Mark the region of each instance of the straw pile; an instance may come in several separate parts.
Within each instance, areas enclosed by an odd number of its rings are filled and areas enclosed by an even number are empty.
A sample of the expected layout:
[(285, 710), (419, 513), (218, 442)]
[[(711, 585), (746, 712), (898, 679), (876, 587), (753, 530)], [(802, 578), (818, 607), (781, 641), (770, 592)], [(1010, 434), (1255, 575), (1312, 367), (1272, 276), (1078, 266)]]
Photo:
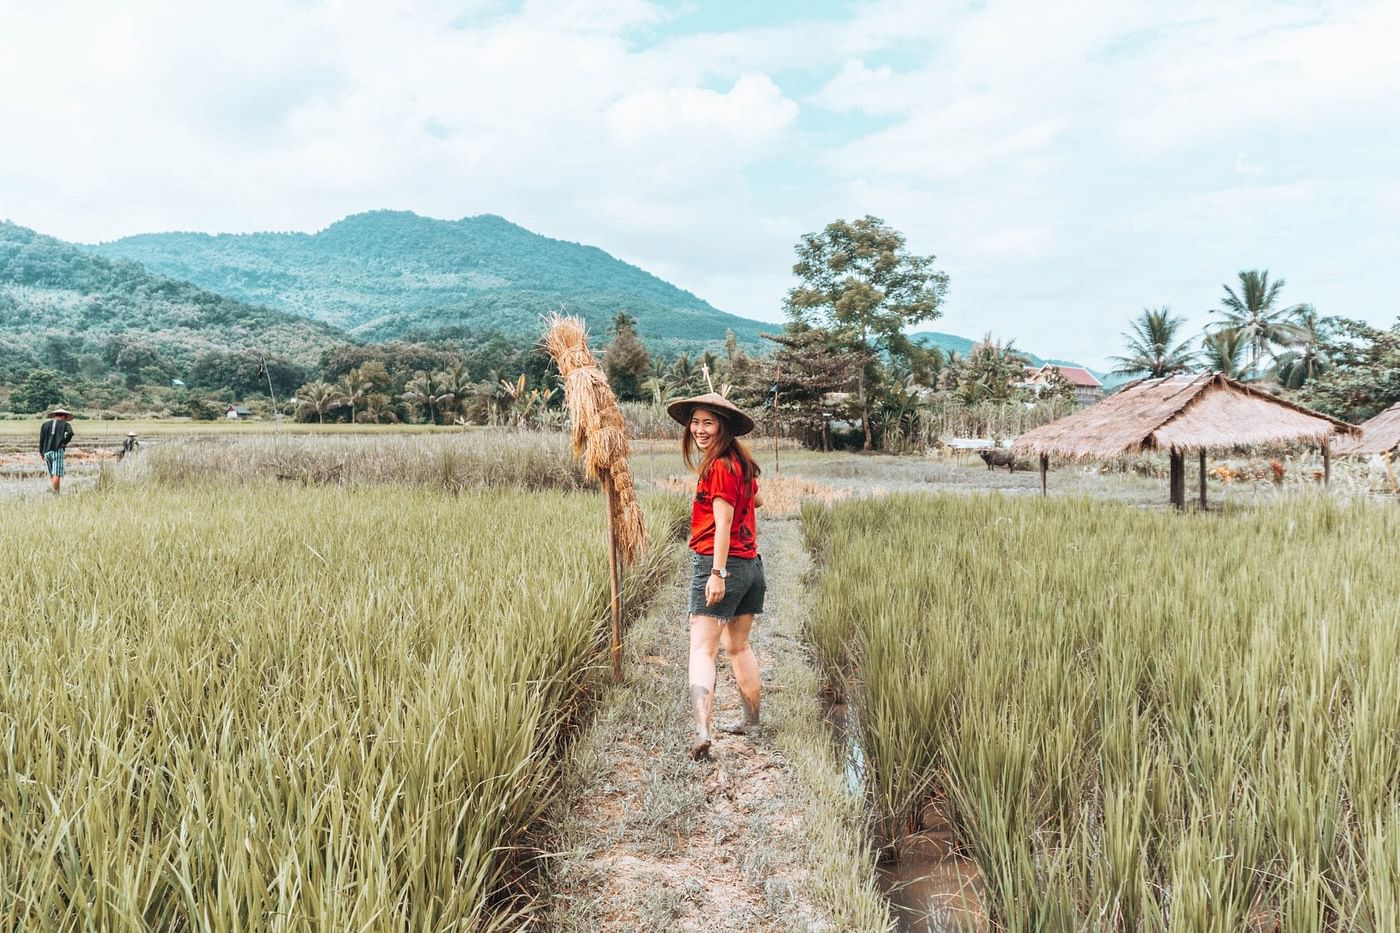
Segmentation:
[(647, 545), (647, 532), (628, 464), (629, 448), (621, 412), (605, 375), (588, 347), (586, 330), (580, 318), (555, 316), (551, 317), (544, 345), (557, 364), (564, 381), (565, 401), (572, 426), (573, 456), (582, 460), (589, 477), (601, 480), (610, 479), (614, 490), (612, 522), (624, 566), (633, 564)]

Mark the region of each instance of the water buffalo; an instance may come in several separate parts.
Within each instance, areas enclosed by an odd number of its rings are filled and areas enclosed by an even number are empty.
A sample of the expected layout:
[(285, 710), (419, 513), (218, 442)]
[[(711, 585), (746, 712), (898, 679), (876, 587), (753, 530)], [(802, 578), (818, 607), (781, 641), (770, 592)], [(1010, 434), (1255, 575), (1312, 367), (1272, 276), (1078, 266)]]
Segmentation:
[(1018, 460), (1010, 450), (997, 448), (979, 450), (979, 455), (988, 466), (989, 471), (998, 466), (1006, 466), (1010, 472), (1014, 472), (1018, 469), (1029, 469), (1030, 465), (1026, 461)]

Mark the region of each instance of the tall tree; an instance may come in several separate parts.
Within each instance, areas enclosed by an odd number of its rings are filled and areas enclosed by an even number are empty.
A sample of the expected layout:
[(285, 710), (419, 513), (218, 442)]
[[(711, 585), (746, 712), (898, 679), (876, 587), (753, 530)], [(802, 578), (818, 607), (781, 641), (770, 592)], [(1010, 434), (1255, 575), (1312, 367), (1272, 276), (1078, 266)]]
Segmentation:
[(1290, 343), (1299, 334), (1293, 321), (1301, 306), (1284, 307), (1279, 305), (1278, 296), (1285, 283), (1282, 278), (1270, 283), (1268, 270), (1248, 270), (1239, 272), (1239, 293), (1226, 284), (1220, 307), (1213, 312), (1220, 317), (1219, 330), (1236, 333), (1249, 352), (1248, 378), (1258, 378), (1261, 373), (1260, 366), (1263, 359), (1272, 352), (1275, 345)]
[(1324, 331), (1328, 325), (1326, 319), (1321, 318), (1313, 305), (1299, 305), (1292, 322), (1296, 332), (1287, 351), (1276, 359), (1276, 374), (1281, 384), (1287, 389), (1297, 389), (1328, 371), (1331, 365), (1330, 355), (1324, 343)]
[(804, 235), (796, 248), (798, 261), (792, 268), (800, 283), (789, 291), (785, 303), (790, 318), (835, 331), (848, 330), (868, 358), (858, 375), (857, 391), (864, 431), (863, 449), (873, 446), (868, 385), (871, 367), (882, 350), (887, 357), (910, 357), (911, 345), (903, 333), (906, 326), (937, 319), (948, 282), (946, 274), (933, 269), (934, 256), (917, 256), (906, 251), (904, 236), (877, 218), (869, 215), (852, 222), (838, 219), (819, 232)]
[(296, 400), (299, 408), (304, 412), (310, 411), (315, 413), (318, 423), (323, 423), (324, 413), (336, 403), (338, 396), (337, 388), (323, 381), (316, 381), (304, 385), (296, 391)]
[(11, 400), (11, 406), (15, 411), (24, 413), (37, 412), (63, 400), (65, 392), (63, 383), (57, 373), (46, 369), (33, 369), (25, 378), (23, 382), (15, 391)]
[(1320, 349), (1332, 364), (1302, 388), (1300, 395), (1305, 404), (1338, 418), (1356, 423), (1367, 419), (1400, 400), (1400, 319), (1390, 329), (1380, 329), (1359, 321), (1342, 318), (1325, 318), (1319, 323)]
[(778, 414), (785, 424), (797, 426), (807, 434), (807, 440), (829, 448), (828, 415), (847, 417), (849, 413), (832, 410), (841, 408), (839, 401), (833, 404), (832, 393), (849, 393), (858, 380), (863, 358), (859, 353), (853, 353), (849, 339), (826, 329), (813, 328), (799, 320), (790, 321), (781, 334), (763, 334), (764, 338), (778, 344), (772, 359), (779, 399)]
[(1223, 329), (1204, 336), (1202, 340), (1202, 361), (1209, 370), (1218, 372), (1230, 378), (1243, 379), (1246, 375), (1243, 368), (1243, 360), (1246, 351), (1245, 336), (1238, 330)]
[(615, 318), (613, 324), (613, 338), (605, 349), (603, 363), (610, 385), (621, 400), (641, 400), (646, 396), (641, 383), (650, 376), (651, 364), (647, 350), (636, 333), (636, 320), (625, 312), (620, 312)]
[(337, 387), (340, 391), (341, 403), (349, 405), (351, 409), (350, 423), (354, 424), (357, 406), (365, 399), (373, 387), (369, 378), (362, 366), (348, 371), (340, 380)]
[(943, 370), (940, 379), (941, 387), (950, 391), (967, 405), (985, 401), (1006, 401), (1016, 394), (1017, 384), (1026, 381), (1028, 358), (1014, 347), (1014, 340), (1003, 344), (989, 333), (969, 351), (966, 357), (954, 356)]
[(1193, 363), (1195, 355), (1188, 341), (1178, 342), (1177, 336), (1185, 322), (1185, 318), (1172, 316), (1166, 306), (1154, 309), (1144, 309), (1138, 318), (1132, 322), (1130, 330), (1122, 336), (1127, 342), (1127, 355), (1111, 357), (1118, 365), (1113, 372), (1118, 375), (1158, 378), (1189, 369)]

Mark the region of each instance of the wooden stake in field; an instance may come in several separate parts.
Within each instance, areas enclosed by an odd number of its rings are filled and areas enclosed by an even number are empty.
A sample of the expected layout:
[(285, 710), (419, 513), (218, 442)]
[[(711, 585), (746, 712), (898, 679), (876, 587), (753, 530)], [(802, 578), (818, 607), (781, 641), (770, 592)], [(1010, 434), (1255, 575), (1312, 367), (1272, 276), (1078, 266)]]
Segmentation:
[(553, 316), (543, 343), (557, 364), (564, 381), (565, 402), (571, 421), (574, 458), (583, 460), (587, 474), (601, 482), (606, 498), (611, 594), (611, 658), (614, 681), (621, 681), (621, 568), (634, 563), (647, 546), (646, 527), (628, 465), (629, 447), (620, 408), (604, 373), (588, 347), (585, 325), (579, 318)]

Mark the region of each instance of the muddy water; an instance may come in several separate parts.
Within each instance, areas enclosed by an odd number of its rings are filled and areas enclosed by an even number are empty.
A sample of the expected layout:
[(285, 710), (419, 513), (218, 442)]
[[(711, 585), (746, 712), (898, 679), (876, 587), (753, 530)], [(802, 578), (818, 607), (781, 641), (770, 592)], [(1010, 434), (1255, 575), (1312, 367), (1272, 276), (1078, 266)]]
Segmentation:
[[(938, 806), (933, 803), (921, 814), (919, 831), (901, 839), (896, 846), (884, 849), (888, 856), (877, 867), (882, 890), (892, 905), (897, 930), (907, 933), (946, 933), (991, 930), (990, 924), (982, 907), (980, 873), (972, 860), (960, 854), (951, 826)], [(844, 700), (824, 696), (821, 710), (843, 761), (847, 787), (852, 794), (864, 796), (866, 763), (858, 739), (856, 712)]]

